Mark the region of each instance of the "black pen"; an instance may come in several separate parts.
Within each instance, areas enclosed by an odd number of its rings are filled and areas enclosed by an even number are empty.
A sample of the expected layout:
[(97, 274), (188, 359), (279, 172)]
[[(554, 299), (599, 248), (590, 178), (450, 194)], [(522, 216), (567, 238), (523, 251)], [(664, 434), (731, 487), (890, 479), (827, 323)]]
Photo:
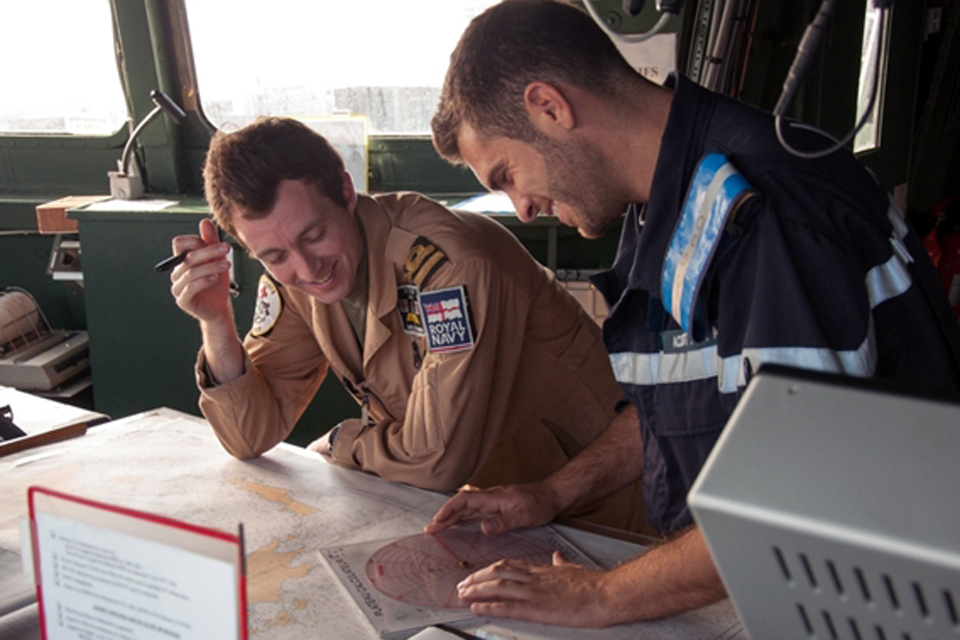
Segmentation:
[(479, 636), (477, 636), (472, 633), (440, 623), (431, 626), (449, 634), (467, 640), (479, 640)]
[(190, 251), (184, 251), (180, 253), (169, 257), (161, 261), (154, 266), (155, 271), (160, 273), (169, 271), (173, 269), (184, 261)]

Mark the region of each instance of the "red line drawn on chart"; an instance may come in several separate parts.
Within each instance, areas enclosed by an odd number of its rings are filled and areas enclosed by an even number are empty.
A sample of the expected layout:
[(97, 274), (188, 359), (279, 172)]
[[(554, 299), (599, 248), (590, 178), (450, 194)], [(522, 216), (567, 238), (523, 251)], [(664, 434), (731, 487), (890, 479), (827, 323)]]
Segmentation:
[(484, 535), (477, 528), (461, 529), (453, 528), (435, 535), (422, 534), (400, 539), (381, 548), (370, 557), (366, 565), (366, 575), (370, 583), (381, 593), (396, 600), (413, 605), (446, 608), (463, 608), (467, 606), (457, 595), (456, 585), (472, 573), (502, 559), (521, 559), (540, 564), (549, 564), (554, 549), (546, 540), (515, 534), (492, 536)]

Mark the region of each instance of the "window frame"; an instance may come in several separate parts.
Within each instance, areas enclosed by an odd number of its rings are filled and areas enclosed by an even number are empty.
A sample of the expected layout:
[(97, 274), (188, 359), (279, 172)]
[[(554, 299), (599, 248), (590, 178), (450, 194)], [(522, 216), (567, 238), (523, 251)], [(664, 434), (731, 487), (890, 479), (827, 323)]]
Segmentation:
[[(114, 23), (116, 45), (122, 57), (120, 71), (131, 122), (138, 122), (154, 108), (148, 93), (158, 87), (185, 108), (189, 117), (179, 126), (162, 116), (145, 128), (138, 140), (138, 153), (152, 195), (202, 195), (200, 170), (209, 140), (211, 126), (205, 116), (196, 78), (184, 0), (109, 0)], [(108, 193), (107, 172), (114, 169), (128, 135), (123, 126), (111, 135), (0, 134), (0, 214), (22, 208), (23, 202), (39, 202), (64, 195)], [(837, 100), (844, 87), (856, 87), (859, 53), (860, 39), (839, 37), (844, 34), (861, 32), (864, 7), (859, 3), (840, 3), (831, 28), (833, 33), (826, 45), (820, 62), (798, 97), (796, 115), (832, 132), (844, 133), (853, 120), (855, 100)], [(474, 193), (483, 190), (468, 169), (450, 166), (436, 155), (428, 136), (373, 136), (370, 141), (370, 191), (414, 189), (437, 195)], [(888, 187), (905, 181), (915, 107), (910, 100), (886, 100), (881, 115), (881, 128), (886, 132), (879, 148), (859, 156)], [(887, 90), (891, 95), (915, 95), (920, 39), (912, 36), (923, 22), (923, 8), (897, 2), (890, 20)], [(747, 84), (767, 88), (777, 65), (763, 64), (763, 51), (752, 51), (751, 63), (761, 63), (748, 72)], [(14, 222), (3, 214), (0, 228), (18, 228), (28, 220), (24, 214)], [(618, 27), (622, 31), (644, 30), (631, 18)], [(620, 2), (602, 0), (597, 4), (606, 11), (616, 11)], [(747, 87), (744, 98), (766, 107)], [(680, 53), (687, 46), (681, 36)]]

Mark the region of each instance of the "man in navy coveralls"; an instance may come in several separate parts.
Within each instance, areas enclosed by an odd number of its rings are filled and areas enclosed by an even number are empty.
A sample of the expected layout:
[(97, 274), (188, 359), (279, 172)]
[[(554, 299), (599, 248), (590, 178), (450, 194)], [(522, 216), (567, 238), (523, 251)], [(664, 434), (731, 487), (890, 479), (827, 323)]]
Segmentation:
[[(474, 19), (455, 50), (433, 125), (434, 144), (449, 161), (468, 164), (486, 187), (507, 193), (523, 221), (550, 214), (592, 239), (626, 214), (614, 268), (593, 280), (611, 308), (603, 338), (625, 395), (621, 417), (589, 448), (545, 481), (478, 491), (467, 486), (442, 508), (427, 531), (441, 530), (464, 518), (480, 516), (487, 534), (543, 524), (560, 511), (643, 475), (648, 516), (665, 540), (646, 553), (609, 571), (586, 569), (555, 557), (553, 567), (506, 560), (473, 574), (459, 588), (475, 614), (517, 617), (570, 626), (595, 627), (677, 614), (722, 599), (725, 590), (687, 507), (686, 494), (751, 378), (763, 362), (856, 376), (888, 378), (933, 391), (956, 393), (960, 385), (960, 331), (916, 234), (869, 172), (846, 149), (812, 161), (792, 156), (777, 143), (772, 116), (700, 87), (676, 74), (662, 88), (644, 79), (625, 62), (607, 36), (580, 9), (552, 0), (507, 0)], [(785, 123), (785, 136), (792, 146), (808, 152), (833, 144), (824, 134), (799, 123)]]

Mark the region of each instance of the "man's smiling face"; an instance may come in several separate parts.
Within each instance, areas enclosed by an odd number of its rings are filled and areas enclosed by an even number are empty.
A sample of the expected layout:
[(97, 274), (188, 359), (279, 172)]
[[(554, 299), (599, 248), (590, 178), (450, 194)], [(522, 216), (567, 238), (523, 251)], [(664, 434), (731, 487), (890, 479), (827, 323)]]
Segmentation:
[(484, 185), (492, 191), (503, 191), (512, 201), (518, 216), (523, 222), (530, 222), (539, 215), (555, 215), (562, 224), (577, 228), (585, 238), (598, 238), (623, 213), (628, 203), (616, 201), (605, 186), (609, 176), (603, 156), (586, 144), (560, 144), (548, 138), (533, 144), (504, 137), (485, 137), (464, 123), (458, 138), (460, 154)]
[(326, 305), (338, 302), (352, 292), (363, 254), (363, 242), (355, 215), (356, 197), (351, 185), (345, 184), (346, 207), (340, 206), (321, 194), (315, 186), (306, 181), (284, 180), (279, 185), (274, 206), (266, 216), (253, 219), (245, 218), (241, 215), (234, 215), (236, 235), (252, 255), (260, 261), (273, 278), (282, 284), (304, 291)]

